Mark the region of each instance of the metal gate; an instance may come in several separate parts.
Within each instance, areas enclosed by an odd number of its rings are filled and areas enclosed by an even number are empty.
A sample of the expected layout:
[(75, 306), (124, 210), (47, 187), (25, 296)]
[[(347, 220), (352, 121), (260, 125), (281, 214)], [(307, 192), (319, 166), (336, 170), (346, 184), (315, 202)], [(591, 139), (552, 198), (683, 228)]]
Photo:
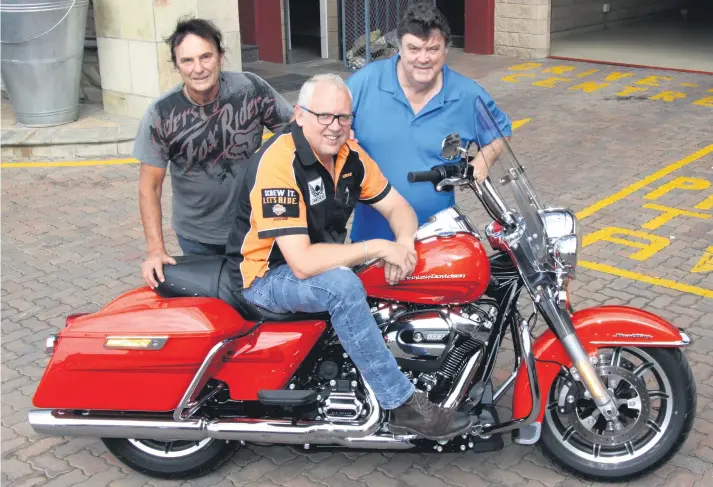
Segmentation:
[[(398, 52), (398, 39), (396, 33), (397, 25), (409, 4), (424, 1), (420, 0), (341, 0), (341, 19), (342, 57), (345, 67), (350, 70), (358, 70), (373, 60), (384, 59), (392, 56)], [(435, 5), (436, 0), (425, 0)]]

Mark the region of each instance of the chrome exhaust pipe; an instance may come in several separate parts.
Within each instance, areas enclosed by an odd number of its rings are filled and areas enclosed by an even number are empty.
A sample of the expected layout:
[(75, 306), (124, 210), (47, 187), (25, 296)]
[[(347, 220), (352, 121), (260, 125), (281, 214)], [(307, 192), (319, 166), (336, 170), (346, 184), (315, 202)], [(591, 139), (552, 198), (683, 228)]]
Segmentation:
[(170, 419), (165, 420), (139, 417), (103, 416), (84, 414), (64, 410), (32, 409), (28, 415), (28, 421), (36, 433), (54, 436), (124, 438), (135, 439), (153, 439), (161, 441), (182, 440), (199, 441), (208, 437), (205, 431), (207, 423), (202, 419), (180, 422)]
[(267, 420), (245, 419), (214, 420), (194, 419), (179, 421), (171, 418), (161, 419), (146, 417), (76, 413), (72, 411), (40, 409), (30, 410), (28, 417), (29, 423), (37, 433), (55, 436), (124, 438), (135, 439), (152, 439), (161, 441), (182, 440), (198, 441), (208, 438), (224, 440), (289, 444), (341, 444), (347, 446), (358, 443), (361, 438), (367, 443), (382, 444), (383, 440), (372, 437), (380, 427), (382, 411), (371, 388), (365, 383), (370, 414), (359, 423), (328, 423), (324, 422), (295, 424), (288, 420)]

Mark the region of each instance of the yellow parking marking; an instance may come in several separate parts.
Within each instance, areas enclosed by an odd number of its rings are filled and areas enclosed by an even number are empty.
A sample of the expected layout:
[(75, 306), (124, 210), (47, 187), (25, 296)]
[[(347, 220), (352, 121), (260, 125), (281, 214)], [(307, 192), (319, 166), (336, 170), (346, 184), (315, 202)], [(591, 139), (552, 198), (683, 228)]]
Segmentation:
[(669, 81), (673, 78), (666, 76), (648, 76), (637, 82), (634, 84), (640, 85), (644, 85), (656, 87), (660, 86), (658, 82), (660, 80), (665, 80)]
[(694, 206), (694, 208), (704, 210), (709, 210), (713, 209), (713, 195), (709, 196), (705, 200), (698, 204)]
[(0, 164), (0, 167), (4, 168), (53, 167), (75, 167), (86, 166), (109, 165), (136, 164), (138, 160), (131, 158), (127, 159), (119, 159), (97, 160), (75, 161), (45, 162), (27, 162), (5, 163)]
[(634, 75), (632, 74), (634, 73), (615, 72), (610, 73), (605, 79), (607, 81), (617, 81)]
[(530, 73), (512, 73), (514, 74), (507, 75), (502, 78), (502, 80), (507, 82), (514, 83), (519, 83), (519, 78), (525, 77), (529, 77), (531, 78), (535, 77), (535, 75)]
[[(616, 227), (606, 227), (588, 235), (583, 239), (582, 248), (586, 247), (600, 241), (606, 241), (634, 248), (641, 250), (626, 257), (634, 260), (643, 261), (648, 259), (669, 245), (670, 241), (664, 237), (655, 235), (651, 235), (641, 231), (625, 229)], [(649, 243), (643, 243), (623, 238), (617, 237), (617, 235), (621, 235), (633, 237), (648, 241)]]
[(663, 278), (657, 278), (638, 273), (617, 268), (609, 265), (586, 261), (580, 261), (579, 263), (582, 267), (601, 272), (650, 284), (697, 295), (709, 298), (713, 298), (713, 290), (685, 284), (675, 281)]
[(649, 89), (647, 88), (643, 88), (627, 86), (621, 91), (617, 93), (617, 96), (628, 96), (633, 93), (635, 92), (646, 91)]
[[(603, 72), (598, 69), (586, 69), (587, 65), (571, 64), (549, 66), (538, 63), (523, 63), (508, 67), (510, 73), (501, 77), (502, 81), (510, 83), (522, 83), (527, 82), (532, 86), (545, 88), (549, 90), (578, 90), (586, 94), (599, 93), (605, 88), (618, 90), (617, 97), (628, 97), (640, 95), (645, 91), (650, 99), (665, 103), (691, 103), (697, 107), (713, 108), (713, 97), (709, 96), (698, 99), (703, 91), (713, 93), (713, 89), (702, 84), (679, 80), (673, 75), (643, 75), (632, 72), (615, 71), (610, 73)], [(580, 84), (575, 87), (567, 85), (568, 81), (576, 81), (581, 78), (588, 78), (591, 82), (587, 84)], [(609, 82), (616, 82), (618, 86), (612, 86)], [(627, 83), (633, 86), (622, 86)]]
[[(692, 103), (695, 105), (708, 107), (713, 108), (713, 96), (709, 96), (711, 97), (705, 97), (701, 99), (694, 102)], [(713, 90), (709, 90), (709, 91), (713, 91)]]
[[(53, 167), (72, 167), (91, 166), (114, 165), (137, 164), (139, 161), (133, 158), (128, 158), (120, 159), (115, 159), (96, 160), (76, 161), (44, 162), (14, 162), (0, 163), (0, 168), (30, 168)], [(512, 122), (512, 128), (514, 130), (524, 125), (532, 120), (532, 118), (527, 118)], [(265, 133), (262, 137), (263, 141), (272, 137), (273, 133)]]
[(697, 273), (704, 273), (713, 272), (713, 246), (709, 246), (703, 256), (699, 261), (693, 268), (690, 272)]
[(527, 119), (523, 119), (512, 122), (512, 129), (515, 130), (521, 127), (526, 124), (532, 120), (532, 118), (525, 118)]
[(588, 217), (601, 210), (617, 202), (635, 192), (685, 166), (713, 152), (713, 144), (711, 144), (682, 159), (625, 188), (618, 192), (593, 204), (581, 211), (577, 213), (577, 218), (581, 220)]
[(683, 98), (687, 97), (685, 93), (673, 91), (668, 90), (660, 93), (649, 98), (655, 100), (662, 100), (666, 102), (671, 102), (677, 99)]
[[(598, 241), (603, 240), (640, 249), (637, 253), (627, 256), (635, 260), (644, 261), (668, 245), (668, 239), (638, 231), (608, 227), (595, 232), (583, 238), (583, 248)], [(713, 152), (713, 145), (709, 145), (629, 186), (614, 194), (597, 202), (576, 214), (580, 220), (586, 218), (660, 179)], [(580, 260), (580, 265), (585, 268), (613, 275), (704, 297), (713, 298), (713, 290), (686, 284), (669, 279), (650, 276), (618, 268), (607, 264)], [(711, 183), (700, 179), (680, 177), (648, 193), (643, 198), (654, 200), (675, 188), (688, 190), (697, 189), (706, 189)], [(642, 226), (647, 229), (658, 228), (659, 220), (666, 219), (673, 214), (709, 219), (708, 215), (647, 203), (642, 207), (665, 212)], [(709, 246), (702, 257), (690, 272), (701, 273), (713, 272), (713, 246)], [(614, 237), (618, 233), (648, 240), (649, 244)], [(709, 209), (707, 204), (713, 200), (713, 196), (709, 196), (695, 207), (699, 209)]]
[(609, 86), (609, 83), (600, 83), (589, 81), (590, 82), (585, 82), (575, 86), (569, 88), (569, 90), (578, 90), (582, 91), (586, 93), (590, 93)]

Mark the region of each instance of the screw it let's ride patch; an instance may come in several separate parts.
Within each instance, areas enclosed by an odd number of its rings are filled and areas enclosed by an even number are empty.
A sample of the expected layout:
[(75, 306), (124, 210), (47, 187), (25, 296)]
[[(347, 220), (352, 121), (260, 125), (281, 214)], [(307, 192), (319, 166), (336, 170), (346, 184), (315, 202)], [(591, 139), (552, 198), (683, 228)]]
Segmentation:
[(262, 189), (262, 206), (263, 218), (292, 218), (299, 217), (299, 193), (293, 189), (285, 188), (276, 188), (272, 189)]

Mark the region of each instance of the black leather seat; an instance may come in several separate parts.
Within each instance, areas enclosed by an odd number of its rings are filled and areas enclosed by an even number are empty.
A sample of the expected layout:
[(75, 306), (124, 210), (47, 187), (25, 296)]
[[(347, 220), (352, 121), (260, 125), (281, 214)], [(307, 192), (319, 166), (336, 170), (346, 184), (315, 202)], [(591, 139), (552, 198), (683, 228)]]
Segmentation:
[(192, 255), (175, 257), (176, 265), (165, 264), (163, 268), (165, 279), (155, 290), (161, 297), (212, 297), (221, 299), (231, 305), (248, 321), (281, 322), (297, 321), (318, 319), (323, 320), (329, 320), (329, 312), (319, 313), (274, 313), (248, 302), (241, 293), (233, 293), (231, 289), (226, 257), (222, 256), (200, 256)]

